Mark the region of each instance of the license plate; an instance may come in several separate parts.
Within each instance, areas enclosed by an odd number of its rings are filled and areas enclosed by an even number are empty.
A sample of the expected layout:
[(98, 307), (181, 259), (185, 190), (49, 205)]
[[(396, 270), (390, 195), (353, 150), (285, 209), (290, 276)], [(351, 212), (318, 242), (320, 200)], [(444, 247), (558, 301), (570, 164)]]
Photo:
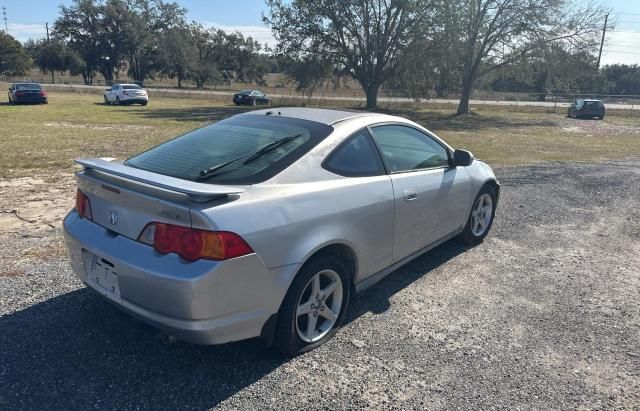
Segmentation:
[(92, 261), (90, 271), (87, 277), (90, 282), (99, 290), (117, 297), (120, 297), (120, 291), (117, 273), (114, 270), (114, 265), (109, 261), (94, 255)]

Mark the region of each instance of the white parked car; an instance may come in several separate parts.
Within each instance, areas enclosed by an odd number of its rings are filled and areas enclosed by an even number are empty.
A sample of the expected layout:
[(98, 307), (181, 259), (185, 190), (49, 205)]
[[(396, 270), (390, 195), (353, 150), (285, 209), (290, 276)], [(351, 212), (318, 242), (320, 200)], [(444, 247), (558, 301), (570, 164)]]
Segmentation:
[(118, 105), (131, 104), (140, 104), (144, 106), (147, 105), (149, 100), (147, 91), (141, 87), (135, 84), (116, 84), (104, 92), (104, 101), (106, 105), (114, 104)]

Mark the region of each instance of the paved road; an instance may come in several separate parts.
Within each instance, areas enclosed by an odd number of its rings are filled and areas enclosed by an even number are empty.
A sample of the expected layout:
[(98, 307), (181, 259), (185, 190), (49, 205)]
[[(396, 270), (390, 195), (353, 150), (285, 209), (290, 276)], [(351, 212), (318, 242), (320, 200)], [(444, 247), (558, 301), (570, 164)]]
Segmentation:
[[(551, 108), (556, 107), (565, 108), (569, 107), (570, 103), (566, 102), (514, 101), (507, 101), (476, 99), (470, 99), (471, 106), (486, 105), (509, 106), (542, 107), (547, 107)], [(178, 96), (182, 95), (215, 96), (232, 96), (234, 91), (210, 90), (187, 90), (156, 88), (148, 88), (149, 92), (152, 98), (154, 94), (165, 95), (173, 95)], [(71, 89), (84, 90), (90, 90), (98, 92), (102, 92), (106, 87), (102, 86), (68, 85), (61, 84), (42, 84), (47, 89), (52, 89), (67, 90)], [(311, 100), (322, 101), (349, 101), (354, 102), (365, 101), (365, 97), (330, 97), (314, 96)], [(618, 103), (607, 103), (605, 108), (619, 110), (640, 110), (640, 104), (630, 104), (623, 102)], [(418, 102), (425, 104), (445, 104), (458, 105), (459, 100), (455, 99), (419, 99)], [(379, 97), (378, 101), (384, 103), (415, 103), (416, 99), (397, 97)], [(299, 95), (275, 94), (270, 94), (272, 98), (302, 100), (307, 100), (307, 97)]]
[[(0, 277), (0, 409), (210, 409), (352, 409), (356, 408), (445, 409), (571, 409), (640, 408), (640, 185), (639, 161), (592, 164), (555, 164), (498, 170), (504, 188), (495, 228), (483, 244), (470, 249), (451, 241), (402, 268), (357, 298), (341, 331), (325, 347), (289, 360), (251, 341), (210, 348), (180, 343), (164, 345), (154, 330), (121, 313), (77, 283), (63, 259), (27, 265), (25, 275)], [(40, 241), (17, 236), (0, 238), (0, 251), (22, 247), (25, 241)]]

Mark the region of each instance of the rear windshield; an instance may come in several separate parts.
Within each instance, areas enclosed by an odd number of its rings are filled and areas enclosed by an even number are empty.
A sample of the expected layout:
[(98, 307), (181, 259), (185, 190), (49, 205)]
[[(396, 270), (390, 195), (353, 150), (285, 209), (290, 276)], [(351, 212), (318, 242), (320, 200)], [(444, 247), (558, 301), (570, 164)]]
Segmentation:
[(250, 94), (254, 91), (252, 90), (242, 90), (237, 93), (238, 94)]
[(141, 89), (141, 87), (137, 85), (123, 85), (122, 88), (125, 89)]
[[(325, 124), (304, 120), (275, 116), (243, 115), (230, 118), (190, 132), (153, 148), (127, 160), (126, 165), (161, 174), (192, 181), (220, 184), (253, 184), (265, 181), (283, 170), (306, 153), (331, 133), (333, 128)], [(275, 148), (257, 156), (251, 156), (265, 146), (291, 136)], [(224, 164), (230, 163), (215, 171), (210, 171), (203, 176), (202, 172)]]
[(39, 84), (31, 83), (27, 83), (23, 84), (16, 84), (15, 89), (16, 90), (41, 90), (41, 86)]
[(593, 107), (602, 106), (602, 102), (600, 101), (586, 101), (585, 104), (587, 106)]

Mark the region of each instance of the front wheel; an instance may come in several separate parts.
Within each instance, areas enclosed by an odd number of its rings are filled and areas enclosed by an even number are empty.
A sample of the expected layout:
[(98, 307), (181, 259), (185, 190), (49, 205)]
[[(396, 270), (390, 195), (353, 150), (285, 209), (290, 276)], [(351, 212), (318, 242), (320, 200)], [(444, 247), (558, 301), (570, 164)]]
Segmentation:
[(351, 289), (346, 267), (338, 257), (331, 255), (327, 255), (316, 258), (305, 264), (294, 280), (286, 295), (278, 315), (278, 320), (274, 342), (275, 346), (282, 352), (291, 356), (311, 350), (323, 344), (334, 336), (344, 317), (349, 301)]
[(497, 197), (495, 190), (491, 186), (485, 185), (480, 191), (475, 200), (470, 214), (464, 229), (458, 238), (463, 242), (474, 245), (482, 242), (489, 232), (495, 217), (495, 208)]

